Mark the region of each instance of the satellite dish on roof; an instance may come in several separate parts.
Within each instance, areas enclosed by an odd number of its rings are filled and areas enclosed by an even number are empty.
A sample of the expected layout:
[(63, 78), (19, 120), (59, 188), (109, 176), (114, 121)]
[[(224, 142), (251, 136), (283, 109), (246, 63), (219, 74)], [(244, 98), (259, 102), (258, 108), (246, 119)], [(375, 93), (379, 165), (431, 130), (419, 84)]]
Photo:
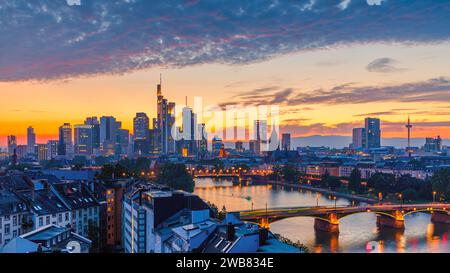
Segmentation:
[(79, 242), (75, 241), (71, 241), (67, 243), (66, 247), (69, 253), (81, 253), (81, 246)]

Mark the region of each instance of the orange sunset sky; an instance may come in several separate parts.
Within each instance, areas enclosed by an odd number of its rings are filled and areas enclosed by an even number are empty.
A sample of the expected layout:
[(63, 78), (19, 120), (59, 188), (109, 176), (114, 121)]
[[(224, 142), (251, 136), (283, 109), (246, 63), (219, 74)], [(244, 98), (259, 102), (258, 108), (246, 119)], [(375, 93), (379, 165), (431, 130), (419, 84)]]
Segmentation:
[[(436, 32), (429, 37), (424, 35), (431, 32), (418, 23), (426, 21), (425, 15), (415, 13), (405, 19), (417, 24), (417, 34), (424, 41), (414, 42), (415, 32), (402, 33), (403, 24), (397, 28), (394, 21), (391, 26), (396, 32), (384, 31), (392, 36), (385, 38), (374, 28), (373, 35), (380, 35), (374, 42), (369, 37), (358, 41), (358, 37), (319, 46), (313, 45), (329, 36), (314, 36), (319, 26), (328, 29), (330, 25), (296, 22), (305, 28), (303, 36), (297, 33), (291, 19), (273, 16), (275, 21), (263, 28), (255, 21), (243, 22), (247, 28), (239, 29), (240, 21), (232, 19), (235, 28), (217, 30), (224, 25), (212, 21), (205, 25), (204, 35), (197, 35), (195, 31), (187, 32), (184, 37), (175, 26), (166, 37), (153, 33), (154, 28), (139, 25), (139, 32), (125, 27), (127, 20), (109, 21), (104, 16), (102, 28), (92, 36), (83, 27), (89, 28), (86, 11), (95, 19), (97, 6), (87, 7), (82, 3), (64, 7), (57, 5), (38, 10), (47, 17), (33, 18), (42, 22), (52, 14), (61, 26), (52, 26), (50, 22), (42, 23), (40, 31), (46, 31), (45, 24), (54, 31), (68, 29), (69, 23), (81, 22), (74, 39), (67, 40), (66, 46), (78, 43), (72, 56), (66, 56), (58, 45), (47, 43), (39, 48), (41, 38), (31, 37), (29, 43), (13, 43), (32, 35), (19, 26), (10, 23), (11, 30), (0, 41), (4, 44), (0, 64), (0, 145), (5, 146), (7, 135), (18, 135), (20, 144), (25, 144), (26, 128), (33, 125), (39, 142), (57, 138), (58, 127), (63, 123), (80, 124), (88, 116), (112, 115), (122, 122), (124, 128), (132, 130), (132, 120), (136, 112), (146, 112), (152, 119), (156, 112), (156, 86), (161, 72), (163, 76), (163, 95), (172, 101), (183, 105), (187, 95), (189, 104), (193, 103), (194, 96), (201, 96), (205, 105), (225, 104), (255, 105), (262, 104), (279, 105), (281, 113), (281, 132), (291, 132), (293, 136), (332, 135), (351, 135), (351, 128), (362, 126), (366, 116), (382, 118), (382, 138), (406, 137), (405, 123), (409, 114), (413, 125), (413, 137), (450, 137), (450, 42), (446, 31), (438, 28), (446, 22), (431, 22)], [(324, 8), (310, 4), (297, 11), (306, 17), (316, 9), (325, 18), (327, 12), (348, 12), (339, 21), (343, 37), (351, 36), (356, 31), (362, 36), (367, 35), (353, 24), (346, 30), (346, 20), (366, 20), (355, 11), (392, 13), (397, 4), (390, 2), (379, 5), (344, 1), (343, 5)], [(158, 43), (161, 47), (172, 38), (180, 47), (166, 47), (171, 52), (155, 51), (132, 56), (133, 64), (119, 69), (112, 65), (102, 65), (113, 58), (121, 67), (120, 58), (130, 58), (124, 51), (142, 45), (136, 40), (122, 40), (130, 35), (147, 32), (150, 38), (159, 37)], [(167, 33), (172, 19), (168, 15), (159, 17), (150, 16), (143, 21), (155, 27), (165, 23), (162, 33)], [(192, 43), (200, 43), (204, 36), (218, 32), (229, 39), (213, 37), (200, 49), (184, 50)], [(122, 42), (120, 54), (106, 55), (97, 60), (91, 51), (116, 47)], [(188, 7), (180, 7), (180, 14), (189, 8), (194, 12), (207, 12), (195, 1)], [(257, 49), (271, 54), (253, 57), (249, 47), (253, 38)], [(438, 12), (448, 10), (448, 5), (435, 5), (436, 18), (447, 19)], [(225, 15), (211, 12), (208, 20), (224, 20)], [(284, 8), (284, 14), (290, 9), (280, 4), (271, 8), (274, 14)], [(283, 31), (268, 29), (274, 24), (285, 24), (287, 28)], [(228, 62), (221, 52), (227, 52), (236, 61)], [(307, 47), (296, 48), (299, 43), (306, 43), (305, 39), (311, 39)], [(189, 27), (195, 28), (197, 17), (192, 16)], [(391, 42), (395, 35), (408, 42)], [(115, 27), (115, 36), (102, 37)], [(367, 22), (366, 29), (382, 22)], [(244, 16), (252, 11), (249, 7), (243, 7)], [(162, 61), (146, 65), (151, 60), (159, 57)], [(34, 46), (35, 52), (28, 54), (27, 47)], [(77, 70), (80, 63), (87, 72)], [(66, 17), (73, 20), (62, 26)], [(415, 11), (411, 9), (397, 11), (406, 13)], [(208, 60), (196, 61), (199, 55)], [(258, 35), (247, 32), (252, 28)], [(182, 59), (183, 65), (175, 64)], [(105, 4), (105, 13), (110, 12)], [(24, 24), (32, 27), (31, 21)]]

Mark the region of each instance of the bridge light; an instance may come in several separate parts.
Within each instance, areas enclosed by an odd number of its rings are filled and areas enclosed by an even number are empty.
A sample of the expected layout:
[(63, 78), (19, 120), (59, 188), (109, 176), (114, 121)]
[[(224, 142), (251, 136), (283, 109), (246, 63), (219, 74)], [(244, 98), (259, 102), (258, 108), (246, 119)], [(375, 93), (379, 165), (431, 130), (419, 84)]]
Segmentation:
[(367, 212), (371, 212), (371, 210), (369, 209), (367, 209)]

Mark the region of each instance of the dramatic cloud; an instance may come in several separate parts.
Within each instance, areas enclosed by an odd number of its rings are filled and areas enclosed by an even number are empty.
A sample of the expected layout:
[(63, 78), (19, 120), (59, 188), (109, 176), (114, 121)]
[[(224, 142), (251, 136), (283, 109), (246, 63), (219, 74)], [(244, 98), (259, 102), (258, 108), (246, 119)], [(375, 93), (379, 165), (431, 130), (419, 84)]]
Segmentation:
[(425, 43), (449, 40), (450, 3), (446, 1), (422, 0), (409, 1), (355, 0), (320, 1), (316, 0), (291, 1), (273, 0), (223, 0), (217, 1), (175, 0), (171, 1), (119, 0), (88, 1), (84, 0), (50, 0), (46, 1), (10, 0), (0, 2), (0, 81), (41, 80), (107, 73), (122, 73), (155, 66), (178, 67), (207, 63), (240, 64), (264, 60), (282, 54), (352, 43), (391, 42)]
[(376, 72), (383, 73), (396, 72), (404, 70), (404, 69), (396, 67), (396, 63), (397, 63), (394, 59), (388, 58), (378, 58), (380, 59), (376, 59), (367, 65), (366, 69), (370, 72)]
[(407, 83), (395, 85), (379, 86), (356, 86), (353, 83), (337, 86), (328, 90), (316, 90), (312, 93), (302, 93), (298, 94), (294, 97), (289, 99), (289, 104), (296, 105), (303, 104), (307, 105), (312, 104), (348, 104), (392, 101), (401, 102), (437, 102), (450, 101), (450, 79), (442, 77), (420, 82)]
[[(441, 102), (450, 101), (450, 79), (445, 77), (440, 77), (424, 81), (391, 85), (369, 86), (359, 86), (354, 83), (348, 83), (335, 86), (329, 89), (312, 90), (307, 92), (299, 92), (292, 88), (283, 88), (275, 86), (265, 87), (243, 92), (234, 96), (227, 102), (222, 103), (221, 106), (230, 105), (254, 106), (266, 104), (275, 104), (287, 106), (307, 106), (315, 104), (325, 104), (329, 105), (385, 102), (389, 101), (396, 102)], [(406, 108), (404, 109), (393, 109), (390, 111), (385, 111), (366, 114), (369, 115), (392, 115), (399, 114), (400, 111), (416, 110)], [(448, 111), (431, 111), (428, 113), (439, 113), (444, 116)], [(364, 113), (359, 116), (364, 116)]]

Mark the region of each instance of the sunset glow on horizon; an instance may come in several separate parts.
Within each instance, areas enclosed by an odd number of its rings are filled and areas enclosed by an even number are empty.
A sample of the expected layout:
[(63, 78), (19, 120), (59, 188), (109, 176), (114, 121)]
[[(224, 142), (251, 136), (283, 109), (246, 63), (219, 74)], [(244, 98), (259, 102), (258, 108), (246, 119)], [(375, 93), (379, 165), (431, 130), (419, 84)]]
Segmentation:
[[(122, 4), (97, 6), (93, 4), (69, 5), (49, 4), (45, 9), (36, 7), (35, 20), (43, 32), (49, 26), (67, 42), (40, 48), (42, 44), (56, 38), (50, 35), (47, 40), (31, 35), (29, 43), (15, 47), (14, 41), (1, 38), (4, 47), (0, 62), (0, 146), (6, 146), (6, 135), (17, 135), (19, 144), (25, 144), (27, 126), (34, 126), (39, 142), (57, 138), (58, 129), (63, 123), (80, 124), (89, 116), (113, 116), (132, 132), (135, 112), (145, 112), (152, 119), (156, 114), (156, 85), (162, 72), (164, 97), (179, 104), (184, 104), (186, 95), (191, 105), (195, 96), (202, 97), (205, 105), (218, 105), (235, 104), (251, 106), (261, 104), (280, 105), (281, 132), (290, 132), (294, 136), (329, 135), (351, 136), (352, 128), (362, 126), (366, 116), (382, 118), (382, 138), (406, 137), (405, 124), (409, 114), (413, 123), (412, 138), (435, 137), (450, 138), (450, 48), (449, 33), (440, 28), (450, 21), (444, 14), (450, 10), (449, 5), (426, 1), (432, 16), (416, 11), (423, 2), (416, 1), (408, 7), (385, 0), (379, 5), (369, 5), (363, 1), (349, 1), (344, 5), (327, 6), (315, 2), (296, 11), (304, 17), (293, 19), (289, 4), (276, 4), (267, 15), (256, 20), (274, 25), (263, 29), (257, 22), (245, 21), (240, 25), (236, 20), (240, 15), (234, 13), (237, 3), (231, 4), (222, 11), (211, 11), (200, 3), (181, 4), (173, 17), (139, 13), (132, 21), (127, 14), (119, 21), (107, 17), (118, 9), (139, 8), (144, 2), (137, 4)], [(384, 33), (377, 30), (384, 26), (380, 19), (374, 23), (357, 12), (387, 16), (394, 12), (413, 18), (417, 34), (404, 32), (404, 20), (398, 16), (385, 24), (391, 27)], [(7, 33), (23, 40), (28, 33), (24, 27), (32, 21), (25, 21), (17, 25), (5, 22), (11, 28)], [(205, 32), (208, 39), (191, 30), (203, 28), (196, 15), (215, 14), (206, 19)], [(62, 29), (78, 22), (80, 26), (76, 32), (66, 37)], [(340, 25), (336, 38), (328, 25), (320, 25), (321, 20)], [(43, 19), (45, 14), (61, 17), (55, 27)], [(181, 14), (186, 15), (192, 29), (176, 28), (182, 20)], [(103, 27), (92, 25), (84, 19), (88, 15), (98, 19)], [(243, 14), (252, 15), (254, 7), (249, 4), (240, 7)], [(222, 26), (221, 16), (231, 18), (233, 27)], [(8, 7), (0, 7), (0, 16), (8, 11)], [(288, 18), (277, 18), (279, 13), (287, 14)], [(303, 33), (295, 29), (296, 25), (304, 27)], [(355, 26), (351, 22), (362, 22), (363, 26)], [(103, 17), (97, 14), (102, 8), (105, 13)], [(127, 36), (128, 43), (117, 38)], [(326, 18), (331, 11), (336, 18)], [(320, 30), (329, 36), (317, 35)], [(153, 38), (161, 40), (153, 45)], [(97, 36), (90, 36), (90, 31), (95, 32)], [(142, 38), (138, 33), (145, 34), (147, 38)], [(33, 46), (35, 55), (29, 51)]]

